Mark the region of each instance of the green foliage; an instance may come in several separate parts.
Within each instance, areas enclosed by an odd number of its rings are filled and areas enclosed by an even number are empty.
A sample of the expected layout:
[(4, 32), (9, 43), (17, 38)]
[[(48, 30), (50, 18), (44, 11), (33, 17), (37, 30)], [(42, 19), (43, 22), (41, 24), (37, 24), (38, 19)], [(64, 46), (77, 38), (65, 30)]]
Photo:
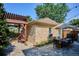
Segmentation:
[(9, 35), (10, 38), (14, 38), (18, 36), (18, 33), (12, 32), (10, 32)]
[(0, 48), (0, 56), (4, 56), (6, 54), (2, 52), (5, 50), (2, 48)]
[[(3, 16), (1, 16), (1, 18), (0, 18), (0, 50), (2, 50), (0, 51), (1, 52), (0, 55), (1, 55), (2, 52), (4, 52), (3, 49), (8, 46), (9, 43), (9, 41), (8, 41), (8, 34), (9, 34), (8, 26), (7, 27), (6, 20), (3, 18)], [(3, 15), (6, 12), (4, 11), (3, 4), (0, 3), (0, 15)], [(1, 52), (2, 51), (2, 52)]]
[(29, 16), (27, 17), (28, 21), (32, 21), (33, 19), (32, 20), (31, 16)]
[(69, 23), (72, 25), (74, 25), (79, 26), (79, 19), (74, 19)]
[(61, 3), (56, 4), (52, 3), (54, 4), (50, 3), (45, 3), (41, 5), (39, 5), (35, 8), (38, 18), (50, 17), (49, 18), (56, 21), (60, 23), (64, 21), (66, 15), (68, 10), (69, 10), (68, 6), (64, 3), (60, 4)]
[(0, 2), (0, 15), (3, 15), (5, 12), (3, 6), (2, 2), (1, 4)]

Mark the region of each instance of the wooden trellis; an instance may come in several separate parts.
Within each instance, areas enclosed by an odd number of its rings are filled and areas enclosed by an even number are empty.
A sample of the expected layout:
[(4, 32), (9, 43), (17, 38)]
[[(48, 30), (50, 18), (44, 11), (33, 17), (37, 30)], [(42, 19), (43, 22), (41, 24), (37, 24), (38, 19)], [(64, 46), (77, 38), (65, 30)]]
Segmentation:
[(4, 16), (5, 20), (6, 18), (7, 23), (12, 24), (16, 24), (19, 25), (22, 29), (20, 34), (19, 32), (19, 36), (17, 38), (19, 42), (23, 42), (27, 41), (27, 18), (24, 16), (13, 14), (9, 13), (5, 13)]

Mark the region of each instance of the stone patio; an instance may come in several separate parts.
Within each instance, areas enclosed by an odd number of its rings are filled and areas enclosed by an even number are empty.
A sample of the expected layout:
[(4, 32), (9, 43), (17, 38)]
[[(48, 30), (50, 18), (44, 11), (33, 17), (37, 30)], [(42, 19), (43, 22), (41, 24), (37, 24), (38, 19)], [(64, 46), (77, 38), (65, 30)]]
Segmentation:
[(24, 54), (24, 55), (29, 56), (79, 56), (79, 43), (75, 42), (74, 42), (72, 46), (72, 48), (63, 48), (61, 49), (53, 48), (53, 44), (51, 44), (41, 47), (34, 48), (23, 50)]
[[(16, 43), (16, 44), (14, 44), (14, 46), (12, 46), (6, 49), (7, 50), (7, 56), (79, 56), (79, 43), (78, 42), (75, 42), (73, 43), (71, 48), (62, 48), (62, 49), (53, 48), (53, 44), (46, 45), (41, 47), (35, 47), (35, 48), (31, 48), (31, 47), (27, 46), (24, 45), (24, 44), (21, 44), (21, 43)], [(11, 49), (12, 51), (10, 51)], [(9, 54), (8, 52), (10, 52)], [(12, 48), (13, 47), (13, 48)], [(12, 49), (13, 49), (13, 50)]]

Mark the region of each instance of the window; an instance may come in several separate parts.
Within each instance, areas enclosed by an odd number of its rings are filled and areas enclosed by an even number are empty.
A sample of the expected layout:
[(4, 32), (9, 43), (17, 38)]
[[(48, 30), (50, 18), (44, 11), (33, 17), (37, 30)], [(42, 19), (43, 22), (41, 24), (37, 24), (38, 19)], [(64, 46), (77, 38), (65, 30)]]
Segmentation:
[(49, 34), (51, 34), (51, 28), (49, 28)]
[(51, 40), (52, 36), (52, 32), (51, 34), (52, 31), (50, 27), (49, 29), (48, 40)]

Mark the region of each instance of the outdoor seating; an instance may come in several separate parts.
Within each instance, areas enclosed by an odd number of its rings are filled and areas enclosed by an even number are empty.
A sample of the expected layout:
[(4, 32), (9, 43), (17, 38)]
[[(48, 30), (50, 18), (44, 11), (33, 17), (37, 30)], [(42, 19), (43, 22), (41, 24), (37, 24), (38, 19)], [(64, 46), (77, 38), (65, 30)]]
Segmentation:
[(72, 43), (72, 39), (70, 38), (65, 38), (67, 39), (63, 39), (59, 40), (55, 39), (54, 40), (53, 42), (55, 47), (60, 48), (65, 48), (70, 47)]
[(61, 44), (62, 48), (65, 47), (67, 47), (71, 45), (71, 41), (69, 40), (64, 40), (66, 41), (62, 41)]

